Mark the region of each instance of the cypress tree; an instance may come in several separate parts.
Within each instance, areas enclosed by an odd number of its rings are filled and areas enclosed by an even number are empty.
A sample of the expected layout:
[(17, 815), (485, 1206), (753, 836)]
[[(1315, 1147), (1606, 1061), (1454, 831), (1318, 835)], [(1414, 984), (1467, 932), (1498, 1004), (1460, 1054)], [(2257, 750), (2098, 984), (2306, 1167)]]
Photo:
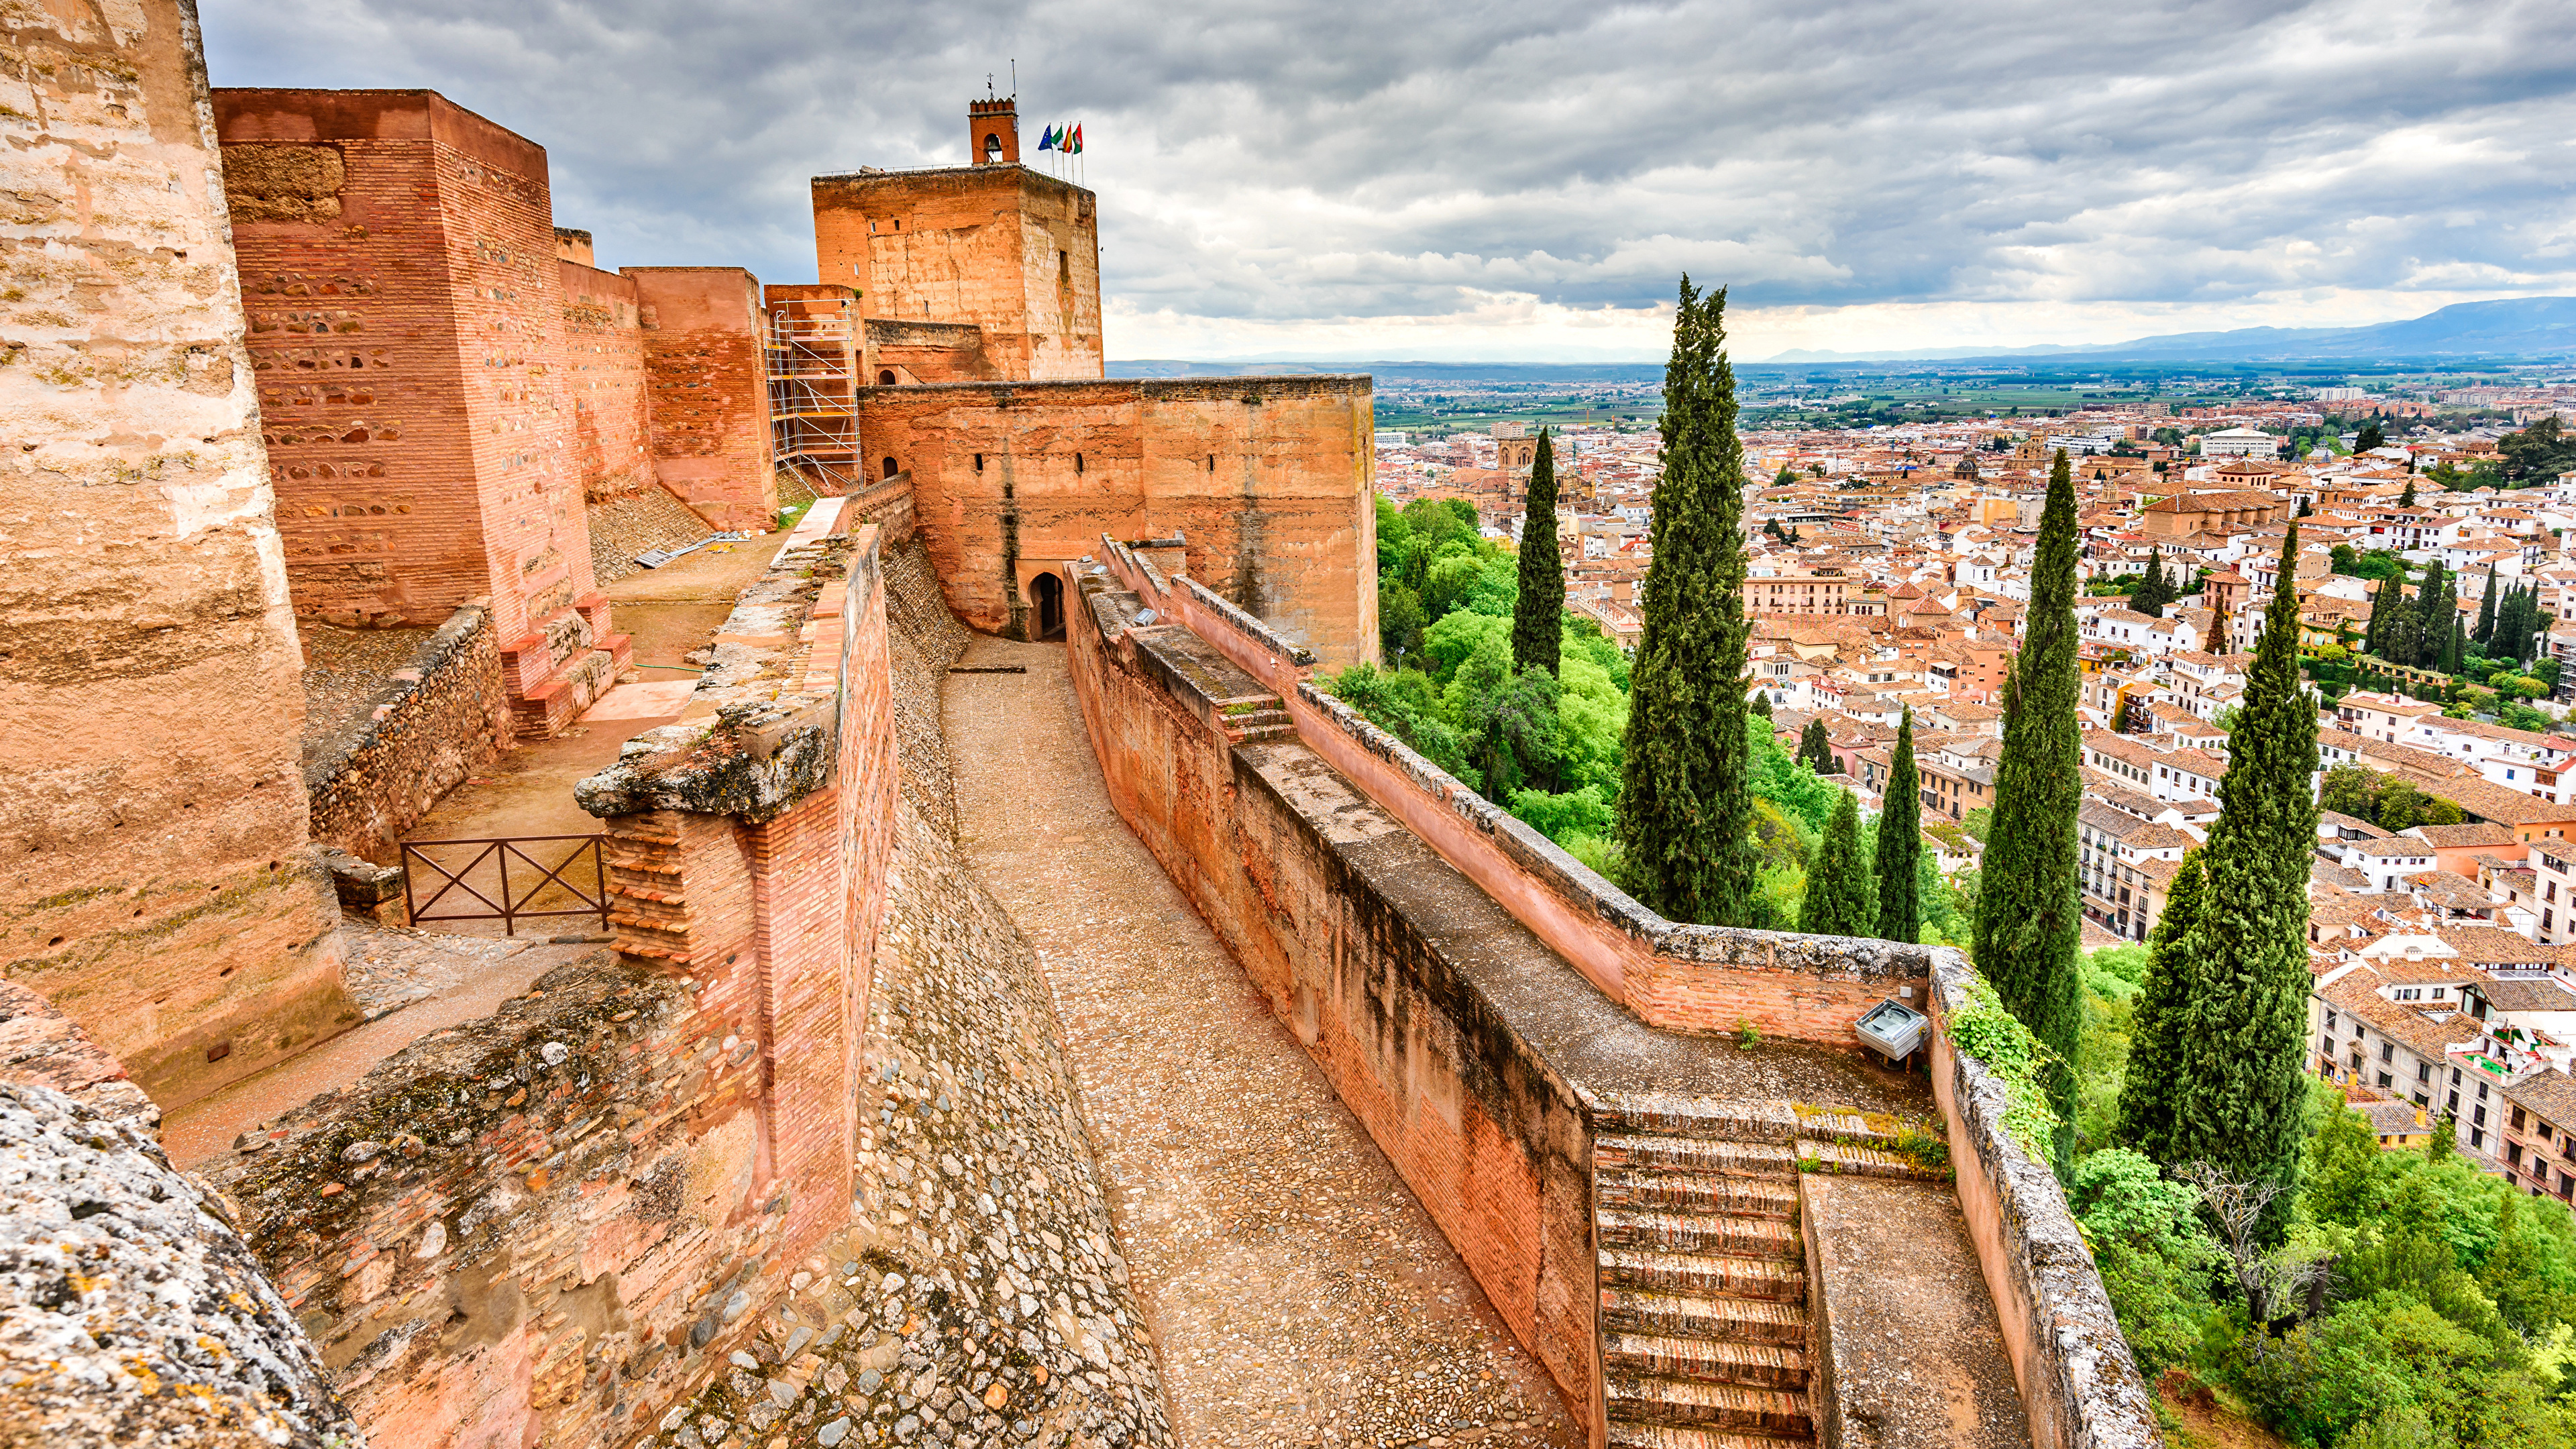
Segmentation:
[(1993, 819), (1983, 866), (1972, 955), (2006, 1007), (2060, 1058), (2048, 1076), (2047, 1090), (2060, 1119), (2055, 1150), (2061, 1175), (2071, 1170), (2075, 1085), (2072, 1068), (2082, 1011), (2077, 959), (2081, 933), (2077, 816), (2082, 796), (2079, 725), (2078, 632), (2073, 608), (2077, 543), (2074, 486), (2063, 450), (2055, 460), (2039, 533), (2021, 644), (2005, 683), (2003, 748), (1996, 773)]
[(2169, 891), (2166, 905), (2148, 939), (2148, 960), (2133, 1010), (2131, 1044), (2118, 1104), (2117, 1135), (2120, 1142), (2161, 1162), (2171, 1162), (2176, 1100), (2192, 1089), (2180, 1076), (2181, 1033), (2187, 1030), (2190, 1004), (2199, 992), (2181, 973), (2188, 963), (2176, 946), (2197, 917), (2203, 877), (2201, 850), (2188, 851)]
[(2174, 595), (2172, 586), (2163, 574), (2160, 562), (2160, 547), (2152, 545), (2144, 577), (2130, 595), (2129, 608), (2152, 617), (2162, 617), (2164, 607)]
[(2298, 664), (2298, 603), (2290, 580), (2297, 539), (2295, 523), (2285, 543), (2280, 578), (2269, 606), (2219, 792), (2221, 811), (2203, 848), (2205, 876), (2195, 919), (2178, 941), (2175, 974), (2191, 993), (2176, 1068), (2167, 1166), (2207, 1160), (2236, 1181), (2277, 1183), (2282, 1191), (2263, 1224), (2267, 1241), (2278, 1241), (2301, 1171), (2304, 1136), (2306, 1009), (2312, 985), (2307, 952), (2308, 886), (2318, 809), (2311, 783), (2317, 760), (2316, 707), (2302, 686)]
[(1829, 733), (1821, 717), (1811, 718), (1802, 731), (1796, 758), (1819, 775), (1833, 773), (1834, 758)]
[(1809, 933), (1861, 937), (1872, 936), (1879, 916), (1878, 886), (1872, 878), (1871, 863), (1862, 856), (1860, 825), (1855, 797), (1848, 789), (1836, 789), (1837, 801), (1829, 818), (1821, 847), (1810, 865), (1797, 930)]
[(2417, 500), (2416, 489), (2414, 479), (2410, 476), (2403, 488), (2399, 502), (2401, 507), (2412, 508), (2416, 506)]
[(2498, 593), (2497, 586), (2498, 570), (2491, 564), (2488, 572), (2473, 639), (2483, 648), (2493, 637), (2496, 622)]
[(1876, 934), (1888, 940), (1911, 944), (1919, 940), (1923, 920), (1917, 857), (1921, 854), (1919, 779), (1914, 754), (1911, 712), (1909, 707), (1903, 712), (1879, 819), (1876, 856), (1878, 899)]
[(2396, 597), (2402, 593), (2402, 572), (2396, 579), (2384, 578), (2378, 580), (2372, 595), (2372, 604), (2364, 637), (2364, 649), (2366, 653), (2383, 657), (2392, 605)]
[(1538, 436), (1519, 547), (1517, 600), (1515, 604), (1512, 639), (1515, 672), (1537, 667), (1553, 677), (1559, 673), (1563, 631), (1564, 571), (1556, 523), (1557, 492), (1550, 431), (1543, 427)]
[(1754, 927), (1772, 924), (1757, 881), (1761, 853), (1754, 837), (1746, 704), (1748, 627), (1742, 599), (1746, 565), (1740, 533), (1744, 481), (1733, 376), (1724, 352), (1723, 288), (1703, 296), (1682, 278), (1661, 424), (1662, 468), (1650, 531), (1652, 556), (1642, 602), (1642, 633), (1631, 680), (1630, 717), (1624, 741), (1619, 827), (1628, 887), (1642, 904), (1676, 921)]

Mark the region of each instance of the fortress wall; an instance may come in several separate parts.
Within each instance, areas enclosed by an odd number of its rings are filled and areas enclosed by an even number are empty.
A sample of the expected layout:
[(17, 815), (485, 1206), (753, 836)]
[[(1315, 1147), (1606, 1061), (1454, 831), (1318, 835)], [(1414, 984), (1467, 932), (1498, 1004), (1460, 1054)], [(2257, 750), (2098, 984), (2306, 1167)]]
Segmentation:
[(691, 508), (720, 529), (768, 529), (778, 510), (764, 343), (766, 324), (760, 284), (750, 272), (730, 267), (629, 267), (621, 273), (633, 283), (643, 319), (642, 333), (649, 402), (649, 430), (655, 477)]
[[(1244, 738), (1238, 722), (1268, 702), (1255, 681), (1233, 673), (1182, 628), (1136, 625), (1139, 600), (1087, 576), (1068, 633), (1076, 695), (1115, 806), (1222, 939), (1273, 1010), (1292, 1029), (1455, 1248), (1515, 1337), (1544, 1362), (1585, 1423), (1598, 1412), (1588, 1103), (1476, 979), (1480, 965), (1520, 957), (1532, 967), (1545, 951), (1295, 739)], [(1559, 1015), (1539, 977), (1565, 978), (1545, 967), (1524, 977), (1540, 1015)]]
[(1925, 949), (1878, 941), (1677, 925), (1647, 910), (1522, 822), (1452, 778), (1306, 680), (1316, 665), (1311, 653), (1188, 578), (1170, 579), (1138, 551), (1103, 538), (1097, 550), (1113, 575), (1166, 617), (1177, 619), (1280, 697), (1301, 739), (1592, 982), (1650, 1026), (1701, 1033), (1725, 1033), (1748, 1021), (1768, 1037), (1852, 1047), (1851, 1024), (1882, 999), (1901, 995), (1924, 1008), (1933, 956)]
[(594, 505), (632, 496), (657, 482), (649, 432), (644, 336), (635, 280), (576, 261), (559, 259), (557, 265), (564, 302), (564, 373), (570, 411), (570, 450), (586, 503)]
[(956, 613), (976, 628), (1024, 636), (1030, 604), (1020, 585), (1024, 562), (1067, 562), (1098, 553), (1100, 538), (1184, 538), (1188, 573), (1333, 666), (1376, 657), (1371, 401), (1365, 377), (950, 385), (870, 389), (862, 395), (862, 426), (871, 476), (884, 476), (887, 461), (911, 479), (916, 511)]
[(341, 981), (331, 886), (306, 849), (299, 650), (258, 407), (193, 8), (171, 0), (125, 8), (13, 14), (14, 67), (0, 85), (14, 128), (0, 167), (16, 216), (0, 250), (7, 277), (0, 415), (12, 439), (0, 515), (10, 554), (0, 584), (0, 865), (0, 974), (32, 988), (93, 1034), (165, 1106), (181, 1105), (356, 1020)]
[(437, 624), (468, 597), (488, 594), (505, 645), (593, 592), (565, 369), (565, 304), (544, 149), (429, 92), (226, 89), (216, 95), (265, 418), (300, 613), (341, 623)]
[(468, 603), (427, 639), (409, 665), (394, 672), (388, 686), (334, 738), (325, 742), (305, 772), (313, 839), (380, 864), (394, 864), (402, 836), (423, 818), (439, 798), (509, 745), (511, 725), (496, 636), (480, 600)]

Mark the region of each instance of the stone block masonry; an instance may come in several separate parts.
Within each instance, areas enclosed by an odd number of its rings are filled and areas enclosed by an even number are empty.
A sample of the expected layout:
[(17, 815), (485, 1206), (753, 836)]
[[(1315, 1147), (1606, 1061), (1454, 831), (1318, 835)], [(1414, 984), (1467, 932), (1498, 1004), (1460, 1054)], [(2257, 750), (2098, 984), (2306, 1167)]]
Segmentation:
[(767, 322), (758, 278), (736, 267), (636, 267), (623, 269), (640, 305), (651, 452), (656, 476), (664, 486), (717, 528), (763, 530), (773, 526), (778, 506), (764, 343)]
[(93, 1033), (164, 1106), (188, 1101), (355, 1020), (340, 977), (329, 883), (306, 851), (298, 652), (216, 155), (192, 7), (150, 0), (110, 12), (17, 13), (0, 89), (13, 129), (0, 168), (15, 211), (0, 251), (7, 333), (0, 405), (13, 445), (0, 495), (0, 614), (9, 620), (0, 664), (0, 973), (41, 993)]
[(519, 731), (539, 736), (558, 732), (612, 684), (626, 650), (592, 577), (566, 329), (565, 264), (557, 258), (544, 149), (427, 91), (226, 90), (215, 93), (225, 166), (236, 192), (235, 239), (250, 300), (253, 356), (298, 614), (335, 623), (435, 625), (469, 597), (488, 597)]
[(1028, 574), (1051, 569), (1070, 579), (1070, 563), (1098, 552), (1100, 538), (1183, 538), (1189, 574), (1334, 667), (1377, 657), (1371, 388), (1364, 377), (1319, 377), (877, 387), (862, 396), (861, 435), (881, 472), (888, 462), (911, 479), (915, 519), (937, 560), (952, 608), (973, 627), (1029, 638)]
[(381, 864), (394, 863), (400, 840), (446, 792), (509, 746), (513, 730), (497, 641), (488, 610), (478, 600), (458, 610), (336, 736), (324, 742), (305, 770), (313, 840)]
[(870, 322), (957, 324), (981, 330), (976, 346), (956, 337), (938, 350), (959, 358), (940, 367), (989, 366), (997, 377), (1016, 380), (1093, 380), (1104, 374), (1095, 195), (1086, 189), (1017, 165), (821, 176), (811, 181), (819, 281), (860, 288)]

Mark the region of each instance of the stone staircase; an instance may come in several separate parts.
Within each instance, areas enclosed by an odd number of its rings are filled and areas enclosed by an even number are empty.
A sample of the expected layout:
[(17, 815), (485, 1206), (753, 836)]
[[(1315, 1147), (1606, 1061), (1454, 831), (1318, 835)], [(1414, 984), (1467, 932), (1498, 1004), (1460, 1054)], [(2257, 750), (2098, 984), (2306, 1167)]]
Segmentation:
[(1800, 1171), (1946, 1179), (1892, 1149), (1903, 1125), (1892, 1118), (1794, 1106), (1790, 1103), (1657, 1097), (1608, 1106), (1597, 1118), (1593, 1145), (1602, 1367), (1609, 1444), (1616, 1449), (1771, 1449), (1814, 1441), (1806, 1258), (1797, 1220)]

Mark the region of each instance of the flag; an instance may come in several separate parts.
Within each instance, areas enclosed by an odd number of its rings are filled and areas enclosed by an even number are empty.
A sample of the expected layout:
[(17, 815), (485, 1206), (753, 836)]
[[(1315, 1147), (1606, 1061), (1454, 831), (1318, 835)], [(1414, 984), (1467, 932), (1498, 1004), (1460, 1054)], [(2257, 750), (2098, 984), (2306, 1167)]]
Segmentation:
[(1053, 149), (1053, 129), (1049, 127), (1043, 127), (1037, 147), (1038, 152)]
[(1071, 129), (1071, 138), (1068, 150), (1073, 153), (1080, 154), (1083, 149), (1080, 124), (1076, 122)]

